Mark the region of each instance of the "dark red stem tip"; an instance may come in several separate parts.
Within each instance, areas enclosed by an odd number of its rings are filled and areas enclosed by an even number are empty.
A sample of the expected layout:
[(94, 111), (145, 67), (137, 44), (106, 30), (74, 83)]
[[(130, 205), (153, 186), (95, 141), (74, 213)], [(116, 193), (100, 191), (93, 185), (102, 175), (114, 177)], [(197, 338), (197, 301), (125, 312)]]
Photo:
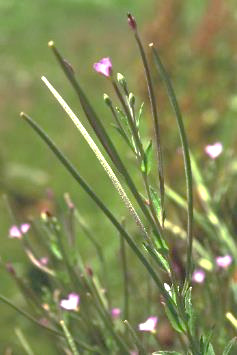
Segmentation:
[(136, 30), (137, 26), (136, 21), (134, 17), (135, 16), (130, 15), (132, 14), (130, 13), (127, 14), (128, 22), (129, 26), (134, 30)]

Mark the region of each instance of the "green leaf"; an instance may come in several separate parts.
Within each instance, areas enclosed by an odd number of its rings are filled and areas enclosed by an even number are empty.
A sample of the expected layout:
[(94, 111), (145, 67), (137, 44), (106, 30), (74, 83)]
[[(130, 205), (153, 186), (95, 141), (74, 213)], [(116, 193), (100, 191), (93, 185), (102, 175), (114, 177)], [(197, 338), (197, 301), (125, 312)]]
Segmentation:
[(149, 175), (150, 171), (151, 171), (152, 161), (152, 141), (151, 139), (146, 149), (145, 150), (144, 154), (144, 158), (141, 164), (141, 171), (147, 175)]
[(237, 337), (233, 337), (235, 338), (231, 339), (229, 343), (228, 343), (224, 349), (223, 354), (224, 355), (229, 355), (230, 351), (232, 348), (237, 342)]
[(58, 260), (62, 260), (63, 258), (59, 248), (57, 244), (57, 242), (53, 241), (51, 241), (50, 244), (50, 248), (53, 254)]
[(161, 220), (162, 214), (161, 216), (162, 212), (161, 205), (161, 200), (157, 193), (157, 191), (151, 186), (149, 186), (151, 196), (152, 200), (153, 203), (156, 210), (157, 215), (159, 220)]
[(178, 317), (174, 317), (174, 316), (170, 311), (166, 304), (165, 305), (165, 311), (168, 318), (172, 326), (176, 331), (180, 333), (184, 333), (185, 331), (185, 327), (183, 323)]
[(125, 126), (129, 126), (127, 117), (122, 110), (118, 107), (115, 108), (118, 114), (118, 115), (122, 122), (123, 122), (127, 125)]
[(140, 107), (139, 112), (138, 110), (138, 114), (136, 118), (136, 125), (138, 129), (140, 124), (140, 119), (143, 113), (144, 109), (144, 102), (143, 102)]
[(215, 352), (211, 343), (209, 343), (208, 345), (207, 352), (206, 350), (205, 355), (215, 355)]
[(188, 322), (190, 327), (191, 333), (192, 334), (193, 334), (193, 330), (194, 326), (193, 308), (191, 298), (192, 287), (190, 287), (187, 291), (185, 297), (185, 310), (188, 317)]
[(112, 123), (111, 126), (116, 129), (116, 130), (125, 141), (131, 148), (133, 148), (131, 143), (130, 142), (128, 138), (123, 130), (124, 129), (122, 129), (117, 125)]
[(170, 273), (170, 269), (169, 264), (165, 258), (160, 254), (158, 250), (156, 250), (149, 245), (145, 245), (145, 247), (146, 249), (153, 258), (161, 268), (164, 271)]
[(201, 354), (206, 355), (215, 355), (215, 353), (212, 344), (210, 342), (211, 338), (213, 334), (213, 329), (215, 328), (212, 328), (208, 333), (207, 335), (202, 335), (200, 339), (200, 350)]

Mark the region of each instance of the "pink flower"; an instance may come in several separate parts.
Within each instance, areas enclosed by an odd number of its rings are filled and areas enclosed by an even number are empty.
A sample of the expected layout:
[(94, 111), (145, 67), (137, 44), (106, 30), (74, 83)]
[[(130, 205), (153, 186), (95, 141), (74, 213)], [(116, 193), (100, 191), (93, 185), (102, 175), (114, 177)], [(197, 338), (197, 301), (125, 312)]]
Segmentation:
[(68, 310), (78, 311), (79, 310), (80, 296), (78, 294), (74, 293), (70, 293), (67, 299), (62, 299), (60, 302), (60, 306), (65, 309)]
[(140, 323), (139, 325), (139, 329), (140, 331), (155, 332), (156, 325), (158, 320), (158, 319), (159, 318), (155, 317), (152, 316), (148, 318), (144, 323)]
[(216, 263), (220, 268), (224, 268), (224, 269), (228, 267), (232, 262), (232, 257), (230, 255), (226, 255), (224, 256), (220, 256), (216, 257)]
[(24, 223), (23, 225), (22, 223), (20, 227), (19, 227), (15, 225), (12, 226), (9, 231), (9, 237), (12, 238), (16, 238), (21, 239), (24, 233), (25, 234), (26, 234), (30, 228), (30, 224)]
[(39, 259), (39, 263), (44, 266), (46, 266), (47, 265), (49, 261), (48, 257), (42, 257)]
[(102, 59), (98, 62), (93, 65), (93, 68), (99, 73), (100, 73), (105, 76), (108, 77), (111, 75), (112, 69), (112, 64), (110, 58), (107, 57)]
[(111, 315), (113, 319), (115, 319), (119, 318), (120, 314), (121, 314), (121, 310), (118, 308), (113, 308), (111, 311)]
[(217, 142), (212, 145), (207, 145), (205, 148), (205, 152), (211, 159), (215, 159), (221, 154), (223, 150), (223, 145), (219, 142)]
[(205, 279), (205, 275), (206, 276), (204, 271), (201, 269), (197, 269), (195, 270), (194, 271), (192, 277), (192, 281), (198, 283), (203, 283)]

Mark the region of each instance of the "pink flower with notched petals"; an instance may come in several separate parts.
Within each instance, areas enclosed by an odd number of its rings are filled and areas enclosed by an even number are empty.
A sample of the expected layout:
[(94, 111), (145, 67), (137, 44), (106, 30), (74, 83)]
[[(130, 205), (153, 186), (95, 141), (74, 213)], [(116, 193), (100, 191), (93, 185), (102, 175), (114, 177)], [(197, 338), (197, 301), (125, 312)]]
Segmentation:
[(222, 152), (223, 151), (223, 147), (222, 143), (218, 142), (217, 142), (212, 145), (208, 145), (205, 147), (205, 151), (208, 156), (212, 159), (216, 159)]
[(232, 262), (232, 257), (230, 255), (226, 255), (224, 256), (220, 256), (216, 257), (216, 263), (220, 268), (224, 268), (225, 269), (229, 267)]
[(198, 269), (194, 270), (194, 271), (192, 275), (192, 281), (196, 283), (203, 283), (205, 279), (205, 275), (206, 276), (204, 271), (201, 269)]
[(9, 231), (9, 237), (12, 238), (16, 238), (21, 239), (23, 235), (27, 233), (28, 232), (30, 228), (30, 224), (26, 223), (22, 224), (21, 223), (20, 227), (19, 227), (15, 225), (12, 226)]
[(61, 309), (62, 308), (68, 310), (78, 311), (79, 310), (80, 296), (78, 294), (74, 293), (70, 293), (67, 299), (62, 299), (60, 302)]
[(93, 68), (99, 73), (107, 77), (109, 77), (111, 75), (112, 69), (112, 65), (111, 61), (109, 57), (105, 58), (103, 58), (98, 62), (93, 65)]
[(144, 323), (140, 323), (138, 327), (140, 331), (155, 332), (155, 330), (158, 319), (157, 317), (152, 316), (148, 318)]

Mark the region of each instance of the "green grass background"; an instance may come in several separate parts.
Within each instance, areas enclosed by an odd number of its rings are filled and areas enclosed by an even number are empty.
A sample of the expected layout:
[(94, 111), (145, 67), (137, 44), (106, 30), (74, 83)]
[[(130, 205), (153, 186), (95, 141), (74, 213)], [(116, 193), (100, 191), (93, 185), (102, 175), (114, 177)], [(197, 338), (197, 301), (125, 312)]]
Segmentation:
[[(84, 124), (88, 127), (76, 97), (47, 46), (47, 42), (53, 39), (58, 47), (73, 66), (112, 137), (117, 143), (120, 150), (129, 163), (126, 149), (110, 126), (111, 119), (103, 102), (103, 92), (111, 93), (111, 89), (107, 81), (95, 73), (92, 68), (94, 62), (105, 56), (111, 56), (115, 70), (124, 73), (136, 90), (140, 91), (136, 75), (142, 75), (135, 44), (126, 22), (126, 12), (130, 11), (135, 14), (142, 30), (156, 17), (157, 0), (138, 0), (134, 1), (122, 0), (0, 0), (0, 55), (1, 59), (0, 72), (0, 192), (9, 195), (19, 221), (27, 215), (37, 214), (38, 201), (45, 197), (47, 188), (52, 188), (58, 202), (59, 208), (63, 208), (63, 193), (68, 192), (72, 195), (81, 213), (89, 224), (106, 252), (106, 259), (110, 266), (109, 278), (116, 291), (119, 283), (119, 277), (116, 271), (117, 265), (116, 253), (117, 247), (116, 234), (107, 221), (102, 219), (102, 215), (55, 159), (34, 133), (19, 117), (19, 112), (24, 111), (32, 116), (53, 138), (59, 146), (72, 160), (82, 174), (104, 200), (119, 216), (123, 216), (124, 210), (116, 193), (85, 142), (40, 80), (40, 76), (44, 75), (50, 80), (78, 114)], [(192, 82), (189, 75), (199, 76), (203, 63), (200, 57), (195, 59), (186, 44), (206, 6), (206, 1), (186, 1), (184, 11), (177, 14), (177, 19), (182, 23), (183, 37), (176, 40), (176, 53), (182, 53), (180, 61), (171, 67), (175, 76), (178, 92), (184, 97), (186, 84)], [(206, 131), (206, 137), (217, 137), (230, 145), (235, 142), (234, 131), (234, 119), (237, 108), (234, 83), (229, 84), (230, 65), (234, 66), (231, 56), (224, 44), (225, 35), (221, 35), (217, 42), (220, 56), (215, 66), (216, 73), (221, 72), (219, 90), (225, 88), (227, 95), (224, 99), (230, 103), (227, 121), (218, 119), (218, 123), (213, 131)], [(46, 354), (56, 353), (48, 343), (43, 331), (30, 324), (0, 303), (0, 354), (10, 345), (17, 354), (22, 354), (13, 329), (20, 326), (36, 353), (41, 354), (43, 350), (36, 348), (40, 345)], [(8, 230), (13, 221), (7, 210), (4, 199), (0, 200), (1, 245), (0, 254), (3, 262), (10, 261), (24, 274), (29, 266), (22, 252), (18, 241), (8, 240)], [(2, 266), (0, 272), (0, 292), (24, 308), (24, 303), (12, 281)], [(206, 88), (204, 83), (196, 92), (205, 111), (215, 110), (214, 105), (205, 101), (209, 94), (214, 99), (213, 88)], [(83, 257), (93, 265), (94, 255), (88, 244), (82, 239), (81, 245)], [(167, 142), (174, 140), (172, 133)], [(135, 171), (135, 167), (131, 164), (131, 171)]]

